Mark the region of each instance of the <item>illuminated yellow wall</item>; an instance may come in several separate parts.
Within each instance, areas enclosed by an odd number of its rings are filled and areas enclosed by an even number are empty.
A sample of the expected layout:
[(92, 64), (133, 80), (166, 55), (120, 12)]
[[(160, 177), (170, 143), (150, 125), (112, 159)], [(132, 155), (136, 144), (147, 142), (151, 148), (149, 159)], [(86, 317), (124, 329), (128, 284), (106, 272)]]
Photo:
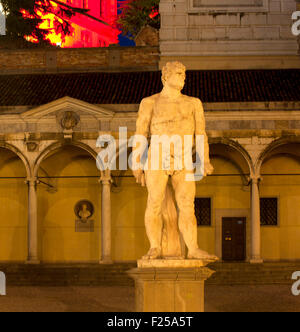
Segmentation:
[[(55, 187), (53, 191), (41, 182), (38, 186), (39, 255), (43, 262), (98, 262), (101, 258), (101, 186), (96, 179), (41, 179)], [(136, 184), (129, 170), (121, 178), (117, 178), (111, 194), (112, 208), (112, 258), (116, 261), (130, 261), (138, 259), (147, 252), (149, 245), (144, 226), (144, 215), (147, 199), (147, 190)], [(260, 186), (261, 197), (279, 197), (279, 225), (274, 227), (261, 227), (263, 260), (300, 259), (300, 176), (274, 176), (270, 177), (264, 176)], [(8, 180), (0, 179), (0, 261), (25, 261), (27, 257), (27, 186), (23, 180)], [(209, 177), (197, 184), (197, 197), (212, 197), (212, 227), (198, 227), (198, 240), (200, 248), (215, 253), (216, 209), (231, 211), (250, 208), (250, 191), (240, 176), (220, 177)], [(74, 147), (68, 147), (51, 155), (42, 163), (38, 176), (76, 176), (99, 175), (94, 159), (84, 151)], [(95, 231), (91, 233), (75, 233), (74, 205), (82, 199), (89, 199), (95, 206)], [(300, 173), (300, 161), (285, 154), (268, 159), (262, 166), (262, 173)], [(0, 149), (0, 177), (26, 176), (25, 168), (21, 160), (8, 150)], [(214, 174), (239, 174), (239, 169), (230, 161), (220, 157), (212, 157), (212, 163), (215, 169)]]
[[(100, 260), (101, 246), (101, 186), (98, 182), (99, 178), (87, 179), (72, 179), (42, 180), (53, 185), (56, 189), (55, 191), (49, 190), (46, 185), (40, 184), (38, 187), (38, 209), (40, 248), (40, 254), (42, 261), (57, 262), (81, 262), (79, 261), (91, 262)], [(79, 149), (73, 147), (69, 147), (53, 155), (44, 161), (39, 172), (39, 176), (89, 176), (99, 175), (95, 161), (90, 155)], [(95, 228), (94, 232), (82, 233), (75, 232), (75, 221), (77, 218), (74, 212), (74, 207), (79, 200), (86, 199), (91, 201), (95, 208), (95, 213), (92, 219), (95, 221)]]
[[(144, 224), (144, 216), (147, 200), (147, 190), (136, 184), (134, 178), (130, 177), (128, 178), (122, 178), (118, 179), (120, 187), (113, 187), (111, 199), (112, 199), (112, 256), (114, 260), (121, 261), (136, 260), (146, 253), (149, 248), (149, 243), (146, 234)], [(124, 176), (132, 175), (132, 172), (126, 172)]]
[[(212, 177), (207, 177), (202, 181), (197, 184), (197, 197), (212, 197), (212, 226), (208, 227), (202, 226), (198, 228), (198, 243), (201, 248), (211, 253), (215, 253), (215, 239), (216, 225), (215, 221), (216, 217), (216, 209), (226, 209), (230, 210), (241, 209), (249, 209), (250, 205), (250, 195), (248, 190), (243, 186), (244, 182), (242, 180), (241, 176), (210, 176)], [(211, 159), (212, 164), (214, 167), (214, 175), (221, 174), (240, 174), (239, 169), (231, 162), (221, 157), (216, 156)]]
[[(265, 176), (260, 186), (260, 193), (261, 197), (278, 197), (279, 211), (279, 226), (265, 226), (261, 228), (262, 240), (262, 258), (273, 260), (286, 259), (291, 260), (300, 258), (300, 215), (299, 211), (300, 203), (300, 176)], [(264, 163), (262, 169), (262, 174), (281, 174), (300, 173), (300, 161), (292, 157), (281, 155), (277, 155)]]
[[(27, 257), (27, 186), (24, 179), (0, 179), (0, 261), (25, 261)], [(0, 177), (26, 177), (26, 172), (22, 161), (13, 153), (4, 149), (0, 149)]]

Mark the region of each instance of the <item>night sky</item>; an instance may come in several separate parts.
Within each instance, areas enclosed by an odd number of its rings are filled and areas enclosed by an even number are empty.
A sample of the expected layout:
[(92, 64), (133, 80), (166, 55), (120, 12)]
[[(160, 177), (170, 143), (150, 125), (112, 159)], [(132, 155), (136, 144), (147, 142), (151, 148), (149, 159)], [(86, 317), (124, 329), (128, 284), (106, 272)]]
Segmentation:
[[(119, 42), (121, 46), (135, 46), (135, 45), (134, 41), (128, 38), (121, 35), (119, 35)], [(118, 9), (120, 6), (120, 4), (125, 0), (118, 0)], [(120, 14), (120, 10), (118, 10), (118, 14)]]

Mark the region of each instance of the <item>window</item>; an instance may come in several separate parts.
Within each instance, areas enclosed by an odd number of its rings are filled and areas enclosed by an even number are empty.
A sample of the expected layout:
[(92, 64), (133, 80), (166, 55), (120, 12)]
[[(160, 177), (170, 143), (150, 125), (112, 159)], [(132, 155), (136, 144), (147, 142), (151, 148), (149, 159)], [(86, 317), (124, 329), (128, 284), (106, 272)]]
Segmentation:
[(268, 0), (210, 0), (189, 0), (189, 12), (223, 12), (221, 13), (230, 12), (268, 12), (269, 8)]
[(197, 225), (200, 226), (211, 226), (211, 198), (195, 198), (195, 213), (197, 221)]
[(85, 31), (82, 31), (81, 34), (81, 41), (85, 44), (83, 45), (88, 46), (88, 44), (90, 41), (90, 36), (89, 32)]
[(88, 9), (88, 0), (83, 0), (83, 9)]
[(261, 198), (260, 201), (260, 209), (261, 225), (264, 226), (277, 226), (278, 224), (278, 199), (276, 198)]

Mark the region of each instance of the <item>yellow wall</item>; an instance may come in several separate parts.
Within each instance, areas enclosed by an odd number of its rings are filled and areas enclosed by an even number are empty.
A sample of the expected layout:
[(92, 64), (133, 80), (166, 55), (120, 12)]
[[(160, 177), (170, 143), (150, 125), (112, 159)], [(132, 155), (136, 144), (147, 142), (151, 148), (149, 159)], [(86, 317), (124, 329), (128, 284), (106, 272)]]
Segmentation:
[[(200, 248), (205, 250), (211, 253), (215, 253), (216, 215), (216, 209), (226, 209), (230, 210), (241, 209), (249, 209), (250, 205), (250, 194), (243, 186), (242, 176), (215, 176), (211, 177), (207, 177), (202, 181), (197, 184), (197, 190), (196, 197), (212, 197), (212, 227), (198, 227), (198, 241)], [(216, 156), (211, 159), (212, 164), (214, 167), (214, 175), (221, 174), (240, 174), (238, 168), (231, 162), (221, 157)]]
[[(0, 261), (25, 261), (27, 258), (27, 186), (24, 179), (0, 179)], [(0, 149), (0, 177), (26, 177), (26, 172), (22, 161), (13, 153), (8, 150)]]
[[(49, 191), (45, 185), (41, 184), (38, 187), (38, 211), (40, 247), (40, 255), (42, 261), (58, 262), (78, 262), (83, 261), (88, 262), (99, 261), (101, 257), (101, 186), (98, 182), (99, 178), (85, 179), (66, 179), (50, 180), (42, 180), (55, 186), (55, 191)], [(73, 147), (69, 147), (53, 155), (44, 161), (39, 172), (39, 176), (78, 176), (99, 175), (95, 160), (89, 155), (83, 151)], [(94, 232), (82, 233), (75, 232), (75, 221), (77, 218), (74, 212), (74, 207), (78, 201), (84, 199), (90, 200), (93, 204), (96, 212), (92, 218), (95, 222), (95, 228)]]
[[(50, 190), (43, 184), (38, 185), (39, 253), (42, 261), (49, 262), (98, 262), (101, 258), (101, 186), (98, 182), (98, 178), (90, 179), (74, 179), (42, 180), (54, 186), (56, 190)], [(260, 186), (261, 197), (279, 197), (279, 225), (261, 227), (263, 260), (300, 259), (300, 176), (264, 176)], [(147, 190), (136, 184), (133, 177), (116, 178), (117, 186), (112, 186), (112, 258), (116, 261), (128, 261), (137, 259), (147, 252), (149, 245), (144, 226), (144, 215), (147, 199)], [(0, 261), (25, 261), (27, 257), (27, 186), (23, 180), (0, 180)], [(229, 211), (250, 209), (250, 191), (240, 176), (207, 177), (197, 184), (197, 197), (212, 197), (212, 227), (198, 227), (198, 241), (201, 248), (214, 254), (216, 243), (216, 213), (218, 209)], [(74, 147), (68, 147), (52, 155), (42, 162), (39, 176), (74, 176), (99, 175), (94, 159), (84, 151)], [(88, 199), (94, 204), (95, 210), (95, 231), (91, 233), (75, 233), (74, 205), (82, 199)], [(278, 155), (266, 161), (262, 167), (262, 173), (300, 173), (300, 161), (285, 155)], [(18, 157), (8, 150), (0, 149), (0, 177), (26, 176), (25, 167)], [(220, 157), (212, 157), (212, 163), (215, 169), (214, 174), (239, 174), (239, 170), (232, 162)], [(123, 175), (132, 176), (129, 171)]]
[[(117, 180), (121, 182), (119, 187), (113, 188), (111, 199), (112, 199), (112, 256), (114, 260), (121, 261), (136, 260), (146, 253), (149, 248), (149, 243), (146, 234), (144, 224), (144, 216), (147, 200), (147, 189), (136, 184), (134, 178), (130, 177), (131, 178), (121, 178)], [(131, 175), (129, 171), (125, 175)]]
[[(260, 186), (260, 193), (261, 197), (278, 197), (279, 211), (279, 226), (265, 226), (261, 228), (262, 240), (262, 256), (264, 259), (277, 260), (291, 260), (300, 258), (300, 215), (299, 211), (300, 203), (300, 176), (265, 176)], [(277, 155), (264, 163), (262, 169), (262, 174), (287, 173), (300, 173), (300, 160), (287, 156), (281, 155)]]

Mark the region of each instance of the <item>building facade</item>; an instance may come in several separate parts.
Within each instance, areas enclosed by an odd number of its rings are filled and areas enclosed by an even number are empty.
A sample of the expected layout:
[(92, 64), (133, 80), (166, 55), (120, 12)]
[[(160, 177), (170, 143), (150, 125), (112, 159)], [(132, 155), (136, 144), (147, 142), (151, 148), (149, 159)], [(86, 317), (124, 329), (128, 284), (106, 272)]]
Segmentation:
[(70, 47), (74, 48), (87, 47), (108, 47), (109, 45), (118, 43), (118, 36), (120, 32), (115, 26), (115, 22), (117, 15), (117, 0), (102, 0), (98, 1), (84, 0), (64, 0), (63, 2), (73, 7), (87, 10), (85, 14), (77, 14), (71, 18), (71, 23), (74, 30), (72, 36), (67, 36), (62, 44), (63, 47)]
[[(62, 0), (59, 5), (74, 12), (72, 18), (64, 17), (70, 24), (71, 28), (71, 34), (66, 36), (56, 32), (55, 26), (56, 18), (54, 14), (50, 13), (44, 15), (40, 12), (36, 12), (42, 20), (39, 24), (39, 28), (49, 30), (46, 39), (50, 41), (51, 44), (59, 46), (63, 48), (74, 48), (97, 47), (107, 47), (112, 44), (117, 44), (120, 31), (116, 28), (115, 23), (117, 16), (117, 0), (102, 0), (98, 1), (84, 0)], [(59, 8), (58, 4), (54, 2), (50, 2), (54, 12)], [(38, 40), (31, 36), (26, 37), (30, 42), (38, 43)], [(29, 14), (24, 11), (22, 12), (25, 17)]]
[(291, 33), (292, 19), (292, 13), (297, 10), (297, 0), (234, 0), (230, 1), (216, 0), (212, 1), (198, 0), (160, 0), (160, 11), (162, 18), (162, 22), (160, 34), (161, 60), (162, 64), (173, 58), (182, 59), (190, 69), (234, 69), (247, 68), (251, 69), (258, 68), (262, 69), (273, 68), (299, 68), (298, 45), (297, 38)]
[[(162, 24), (160, 48), (126, 48), (58, 50), (1, 50), (0, 105), (0, 262), (102, 263), (134, 261), (142, 256), (149, 246), (144, 227), (144, 214), (147, 197), (147, 190), (137, 185), (130, 171), (100, 172), (96, 164), (97, 155), (103, 148), (96, 142), (101, 135), (113, 135), (119, 145), (119, 127), (126, 127), (128, 138), (134, 133), (138, 107), (142, 98), (159, 92), (162, 86), (159, 68), (167, 60), (180, 58), (189, 69), (184, 93), (200, 98), (204, 104), (211, 159), (215, 170), (213, 175), (198, 183), (195, 205), (198, 224), (199, 246), (225, 260), (238, 260), (259, 263), (263, 261), (300, 260), (300, 95), (299, 91), (300, 71), (295, 64), (299, 59), (297, 55), (297, 39), (278, 40), (266, 44), (266, 54), (220, 55), (218, 68), (201, 68), (204, 63), (216, 66), (216, 56), (212, 54), (183, 54), (179, 49), (165, 54), (167, 45), (175, 42), (163, 37), (166, 19), (171, 13), (163, 8), (171, 3), (161, 1)], [(243, 9), (249, 4), (249, 21), (256, 3), (267, 17), (273, 7), (284, 9), (283, 1), (238, 1)], [(176, 1), (171, 2), (183, 11), (192, 4), (202, 6), (206, 1)], [(205, 16), (218, 8), (202, 9)], [(233, 68), (227, 68), (234, 58), (237, 62)], [(291, 45), (293, 54), (285, 49), (286, 44)], [(276, 56), (270, 51), (269, 46), (277, 52)]]

